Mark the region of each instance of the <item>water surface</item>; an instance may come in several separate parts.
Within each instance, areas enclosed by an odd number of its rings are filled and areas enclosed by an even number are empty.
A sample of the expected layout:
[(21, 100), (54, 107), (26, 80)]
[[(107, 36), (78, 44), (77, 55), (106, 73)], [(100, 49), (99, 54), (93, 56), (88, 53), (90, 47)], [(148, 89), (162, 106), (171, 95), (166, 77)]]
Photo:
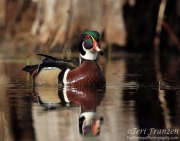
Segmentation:
[[(2, 140), (11, 141), (49, 141), (53, 140), (74, 141), (87, 141), (91, 140), (96, 141), (109, 141), (130, 140), (129, 136), (130, 137), (145, 137), (149, 136), (162, 137), (179, 137), (180, 121), (180, 65), (179, 56), (160, 57), (160, 59), (154, 58), (149, 55), (134, 55), (124, 58), (112, 58), (108, 60), (106, 57), (99, 57), (98, 62), (105, 73), (107, 84), (106, 88), (82, 89), (67, 90), (60, 87), (33, 87), (29, 74), (20, 70), (27, 64), (26, 58), (16, 59), (1, 59), (0, 63), (1, 79), (0, 84), (1, 88), (0, 103), (1, 110), (0, 133)], [(96, 129), (89, 127), (85, 128), (85, 134), (83, 135), (79, 128), (79, 116), (85, 112), (92, 112), (100, 122), (96, 124), (100, 128)], [(159, 134), (152, 132), (152, 128), (159, 130), (164, 129), (173, 129), (179, 133), (175, 132), (171, 134)], [(39, 62), (41, 58), (30, 58), (28, 62), (32, 64)], [(98, 136), (94, 133), (98, 131)], [(71, 100), (67, 103), (67, 99)], [(142, 132), (138, 132), (139, 128)], [(131, 140), (136, 140), (135, 138)], [(145, 139), (149, 140), (153, 139)]]

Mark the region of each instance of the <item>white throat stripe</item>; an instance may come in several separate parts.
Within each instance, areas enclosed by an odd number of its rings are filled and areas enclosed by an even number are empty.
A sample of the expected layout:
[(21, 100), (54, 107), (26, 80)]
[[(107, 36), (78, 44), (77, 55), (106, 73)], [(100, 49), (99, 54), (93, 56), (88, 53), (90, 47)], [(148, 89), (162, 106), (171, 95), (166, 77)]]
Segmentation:
[(86, 52), (85, 55), (81, 55), (80, 53), (80, 55), (83, 59), (90, 60), (96, 60), (97, 56), (97, 52), (92, 49), (93, 48), (89, 49), (87, 49), (84, 47), (84, 43), (83, 41), (82, 46), (84, 51)]

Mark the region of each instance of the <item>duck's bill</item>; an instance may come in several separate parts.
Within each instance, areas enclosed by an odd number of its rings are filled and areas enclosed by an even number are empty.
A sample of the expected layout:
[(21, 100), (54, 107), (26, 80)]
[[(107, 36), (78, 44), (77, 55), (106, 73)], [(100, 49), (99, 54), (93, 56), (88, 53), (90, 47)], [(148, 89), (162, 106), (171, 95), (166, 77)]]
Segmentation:
[(93, 49), (101, 55), (105, 54), (104, 53), (103, 49), (100, 48), (100, 44), (97, 44), (97, 42), (94, 42), (93, 47)]
[(98, 53), (101, 55), (105, 54), (103, 53), (105, 52), (101, 49)]

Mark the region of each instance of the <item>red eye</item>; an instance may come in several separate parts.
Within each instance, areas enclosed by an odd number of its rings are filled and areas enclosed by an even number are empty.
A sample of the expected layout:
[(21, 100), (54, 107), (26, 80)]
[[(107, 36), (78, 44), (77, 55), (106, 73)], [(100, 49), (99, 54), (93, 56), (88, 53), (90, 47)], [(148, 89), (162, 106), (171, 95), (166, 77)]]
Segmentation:
[(86, 40), (89, 40), (90, 38), (90, 36), (88, 34), (86, 37)]

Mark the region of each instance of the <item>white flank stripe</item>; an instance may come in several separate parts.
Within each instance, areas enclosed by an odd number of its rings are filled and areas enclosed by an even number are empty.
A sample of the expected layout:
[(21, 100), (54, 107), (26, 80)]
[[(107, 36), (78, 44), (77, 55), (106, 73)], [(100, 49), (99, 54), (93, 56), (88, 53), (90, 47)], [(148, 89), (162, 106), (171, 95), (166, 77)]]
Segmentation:
[(67, 83), (67, 76), (70, 70), (71, 69), (67, 69), (64, 74), (63, 81), (64, 85), (68, 84)]
[(67, 96), (66, 90), (65, 86), (63, 89), (64, 99), (68, 104), (70, 102)]
[(43, 69), (47, 70), (58, 69), (56, 67), (44, 67)]

